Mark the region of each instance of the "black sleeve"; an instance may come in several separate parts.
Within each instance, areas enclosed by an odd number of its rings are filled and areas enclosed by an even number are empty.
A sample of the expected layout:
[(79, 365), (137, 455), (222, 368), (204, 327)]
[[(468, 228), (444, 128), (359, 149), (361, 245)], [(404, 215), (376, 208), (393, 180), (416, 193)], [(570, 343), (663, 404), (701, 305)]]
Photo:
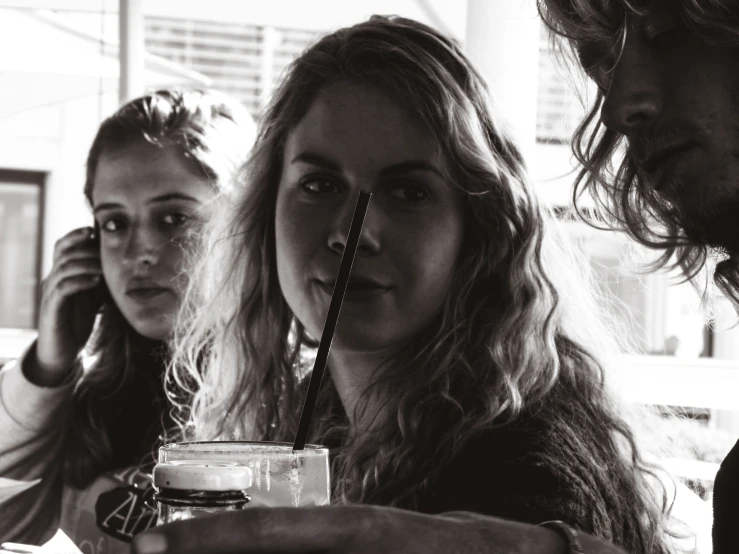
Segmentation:
[(593, 532), (591, 518), (587, 517), (587, 508), (575, 492), (547, 466), (545, 457), (538, 448), (532, 446), (530, 436), (514, 436), (507, 434), (504, 441), (494, 440), (500, 437), (481, 437), (465, 447), (462, 451), (442, 473), (436, 483), (430, 488), (426, 505), (421, 510), (436, 513), (455, 511), (466, 511), (533, 524), (559, 519), (584, 532)]
[(546, 521), (560, 520), (575, 528), (587, 532), (592, 532), (583, 506), (578, 503), (575, 494), (560, 482), (554, 474), (542, 466), (520, 464), (522, 465), (497, 468), (498, 475), (485, 477), (481, 476), (479, 486), (463, 499), (462, 509), (479, 513), (536, 525)]
[(736, 529), (739, 518), (739, 440), (721, 464), (714, 483), (713, 502), (713, 509), (714, 517), (712, 533), (713, 543), (713, 554), (734, 554), (739, 553), (739, 534)]

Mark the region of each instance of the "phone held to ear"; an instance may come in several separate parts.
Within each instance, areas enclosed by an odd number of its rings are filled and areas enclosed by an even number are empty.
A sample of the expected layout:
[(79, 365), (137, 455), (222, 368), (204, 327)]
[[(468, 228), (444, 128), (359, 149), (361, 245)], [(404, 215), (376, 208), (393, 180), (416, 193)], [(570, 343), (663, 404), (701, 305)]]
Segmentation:
[[(105, 282), (104, 277), (101, 276), (101, 280), (89, 293), (93, 300), (93, 304), (99, 308), (104, 303), (112, 300), (112, 298)], [(95, 220), (93, 234), (90, 238), (99, 254), (100, 252), (100, 231), (99, 224)]]

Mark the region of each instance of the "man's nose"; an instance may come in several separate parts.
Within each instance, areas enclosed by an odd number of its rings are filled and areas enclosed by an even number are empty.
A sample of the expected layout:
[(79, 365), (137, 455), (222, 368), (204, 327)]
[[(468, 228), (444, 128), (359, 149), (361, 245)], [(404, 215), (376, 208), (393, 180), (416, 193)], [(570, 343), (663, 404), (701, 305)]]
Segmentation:
[(660, 80), (659, 67), (644, 37), (639, 36), (631, 28), (616, 64), (612, 69), (610, 81), (601, 112), (601, 120), (607, 128), (627, 136), (633, 135), (643, 127), (653, 125), (662, 113), (663, 103), (663, 94)]

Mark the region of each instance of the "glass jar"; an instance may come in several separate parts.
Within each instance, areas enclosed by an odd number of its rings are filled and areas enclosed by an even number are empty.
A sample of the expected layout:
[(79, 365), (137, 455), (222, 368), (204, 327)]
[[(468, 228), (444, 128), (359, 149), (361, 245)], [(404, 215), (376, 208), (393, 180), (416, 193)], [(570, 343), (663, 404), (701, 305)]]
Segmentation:
[(158, 525), (197, 517), (207, 514), (244, 509), (250, 499), (247, 492), (252, 484), (252, 473), (250, 468), (236, 462), (192, 461), (174, 461), (157, 464), (154, 468), (153, 475), (156, 492), (155, 497), (158, 510)]
[(235, 462), (252, 469), (253, 485), (249, 491), (250, 499), (248, 507), (301, 507), (330, 505), (330, 484), (329, 449), (318, 445), (306, 445), (304, 450), (294, 451), (292, 443), (232, 441), (183, 442), (167, 444), (159, 448), (159, 463), (181, 462), (196, 460), (203, 464), (205, 460), (220, 462)]

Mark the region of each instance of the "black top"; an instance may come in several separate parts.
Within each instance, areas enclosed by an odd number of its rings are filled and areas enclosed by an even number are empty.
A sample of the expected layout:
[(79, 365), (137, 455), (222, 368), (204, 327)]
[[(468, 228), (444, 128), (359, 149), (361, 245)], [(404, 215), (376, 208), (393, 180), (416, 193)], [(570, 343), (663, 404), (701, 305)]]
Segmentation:
[(100, 407), (109, 430), (112, 441), (112, 469), (124, 468), (133, 465), (140, 465), (145, 468), (152, 466), (156, 461), (156, 454), (160, 436), (164, 429), (172, 426), (163, 384), (163, 378), (165, 363), (163, 356), (165, 349), (162, 343), (147, 340), (143, 347), (133, 353), (133, 363), (138, 367), (131, 379), (116, 393), (115, 397), (100, 402)]
[(713, 497), (713, 508), (714, 518), (712, 534), (713, 538), (713, 554), (739, 554), (739, 535), (736, 531), (736, 527), (739, 522), (739, 442), (737, 442), (722, 463), (715, 479)]
[(528, 428), (508, 428), (484, 432), (469, 441), (455, 457), (442, 469), (438, 478), (420, 498), (418, 511), (432, 514), (453, 511), (466, 511), (528, 523), (536, 524), (551, 520), (562, 520), (574, 527), (587, 532), (591, 526), (574, 490), (555, 474), (546, 462), (546, 440), (545, 429)]
[[(163, 382), (163, 374), (165, 366), (163, 342), (140, 339), (130, 346), (127, 353), (128, 361), (134, 369), (128, 377), (109, 384), (105, 388), (97, 387), (85, 388), (75, 397), (72, 431), (68, 437), (65, 458), (69, 466), (65, 471), (66, 483), (78, 488), (86, 488), (99, 474), (136, 465), (146, 472), (155, 465), (159, 439), (163, 429), (172, 427)], [(90, 412), (96, 414), (94, 426), (102, 426), (105, 430), (109, 440), (96, 449), (85, 444), (95, 434), (88, 420)]]

